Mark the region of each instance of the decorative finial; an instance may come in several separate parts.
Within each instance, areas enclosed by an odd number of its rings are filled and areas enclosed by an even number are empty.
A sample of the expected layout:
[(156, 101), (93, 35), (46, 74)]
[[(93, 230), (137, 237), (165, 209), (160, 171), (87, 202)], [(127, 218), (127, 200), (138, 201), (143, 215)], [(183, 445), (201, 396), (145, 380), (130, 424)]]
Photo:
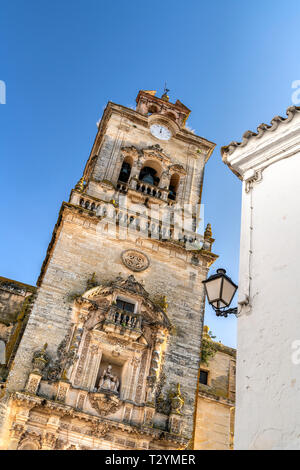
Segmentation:
[(204, 237), (206, 239), (212, 238), (212, 234), (211, 225), (212, 224), (208, 223), (205, 230)]
[(167, 88), (166, 85), (167, 85), (165, 81), (164, 92), (161, 98), (162, 99), (166, 101), (169, 101), (169, 97), (167, 93), (171, 90)]
[(84, 177), (82, 177), (75, 186), (75, 190), (80, 191), (78, 192), (83, 192), (83, 191), (85, 188), (85, 184)]

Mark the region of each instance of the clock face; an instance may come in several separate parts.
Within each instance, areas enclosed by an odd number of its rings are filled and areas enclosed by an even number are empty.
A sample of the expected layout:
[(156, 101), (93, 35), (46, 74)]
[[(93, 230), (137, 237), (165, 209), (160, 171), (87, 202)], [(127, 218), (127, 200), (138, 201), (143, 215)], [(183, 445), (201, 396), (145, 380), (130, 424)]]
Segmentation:
[(170, 130), (166, 127), (160, 124), (152, 124), (150, 128), (152, 135), (161, 140), (168, 140), (171, 138), (172, 134)]

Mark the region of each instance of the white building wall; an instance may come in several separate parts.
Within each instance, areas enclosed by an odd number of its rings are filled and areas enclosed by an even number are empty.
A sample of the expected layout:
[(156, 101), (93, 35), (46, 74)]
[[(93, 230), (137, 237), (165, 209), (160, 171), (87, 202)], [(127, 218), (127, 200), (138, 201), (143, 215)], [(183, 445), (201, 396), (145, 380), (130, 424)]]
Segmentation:
[[(235, 442), (235, 449), (300, 449), (300, 258), (299, 254), (300, 238), (300, 121), (298, 111), (291, 122), (282, 122), (274, 132), (268, 131), (260, 138), (253, 137), (245, 147), (237, 149), (225, 159), (227, 164), (243, 178), (242, 204), (239, 294), (240, 310), (238, 322), (237, 372)], [(258, 170), (257, 181), (251, 184), (248, 173), (251, 168)]]

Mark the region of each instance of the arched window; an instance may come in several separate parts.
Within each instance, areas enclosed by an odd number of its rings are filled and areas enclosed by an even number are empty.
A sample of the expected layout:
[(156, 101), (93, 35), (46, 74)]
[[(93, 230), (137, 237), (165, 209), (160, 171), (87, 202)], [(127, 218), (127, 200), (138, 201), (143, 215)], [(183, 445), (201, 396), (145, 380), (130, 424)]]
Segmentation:
[(172, 200), (176, 200), (176, 197), (178, 189), (180, 178), (178, 174), (174, 173), (171, 177), (171, 178), (169, 186), (169, 193), (168, 198)]
[(6, 362), (5, 346), (5, 342), (2, 340), (0, 340), (0, 364), (5, 364)]
[(150, 184), (154, 186), (158, 186), (160, 180), (161, 174), (161, 168), (159, 164), (157, 162), (153, 161), (147, 161), (143, 167), (140, 172), (139, 179), (141, 181)]
[(127, 183), (129, 179), (132, 167), (132, 161), (130, 158), (126, 157), (124, 160), (120, 171), (119, 178), (118, 180), (122, 182)]

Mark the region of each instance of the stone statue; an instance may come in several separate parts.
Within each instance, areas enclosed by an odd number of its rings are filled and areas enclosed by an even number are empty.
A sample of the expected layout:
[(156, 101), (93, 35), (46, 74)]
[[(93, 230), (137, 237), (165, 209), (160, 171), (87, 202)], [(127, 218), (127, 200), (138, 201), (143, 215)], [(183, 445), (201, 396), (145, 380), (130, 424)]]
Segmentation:
[(111, 387), (111, 391), (118, 392), (119, 385), (119, 381), (117, 376), (115, 375), (112, 380)]
[(98, 390), (103, 389), (118, 392), (119, 385), (119, 381), (117, 376), (112, 374), (112, 366), (109, 364), (106, 369), (104, 369), (103, 373), (100, 379), (99, 386)]

